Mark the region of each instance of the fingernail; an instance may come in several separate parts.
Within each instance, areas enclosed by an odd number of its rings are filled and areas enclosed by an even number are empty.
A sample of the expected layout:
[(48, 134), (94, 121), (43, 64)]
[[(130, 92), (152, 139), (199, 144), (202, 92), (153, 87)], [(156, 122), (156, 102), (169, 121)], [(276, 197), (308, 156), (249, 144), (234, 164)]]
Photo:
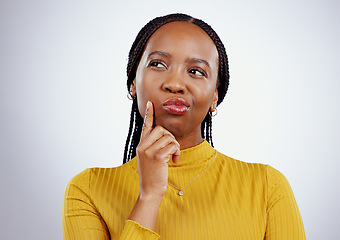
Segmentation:
[(150, 106), (150, 101), (147, 101), (145, 113), (146, 116), (148, 111), (148, 110)]

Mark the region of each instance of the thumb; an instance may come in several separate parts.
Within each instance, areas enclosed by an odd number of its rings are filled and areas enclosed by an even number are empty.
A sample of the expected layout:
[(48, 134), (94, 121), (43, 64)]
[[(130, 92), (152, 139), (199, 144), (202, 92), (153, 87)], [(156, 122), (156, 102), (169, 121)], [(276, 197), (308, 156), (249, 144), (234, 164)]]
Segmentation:
[(148, 101), (146, 105), (146, 109), (145, 113), (144, 120), (141, 137), (141, 140), (144, 140), (149, 135), (153, 128), (154, 114), (152, 101)]

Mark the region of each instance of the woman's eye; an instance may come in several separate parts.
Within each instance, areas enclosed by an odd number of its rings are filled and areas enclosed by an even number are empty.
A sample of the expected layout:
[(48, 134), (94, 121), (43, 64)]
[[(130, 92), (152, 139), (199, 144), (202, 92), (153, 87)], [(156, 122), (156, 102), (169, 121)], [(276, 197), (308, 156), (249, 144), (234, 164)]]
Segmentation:
[(190, 68), (189, 73), (197, 76), (206, 76), (206, 74), (204, 72), (197, 69), (191, 69)]
[(156, 61), (152, 61), (149, 63), (149, 67), (160, 68), (165, 67), (165, 66), (162, 62)]

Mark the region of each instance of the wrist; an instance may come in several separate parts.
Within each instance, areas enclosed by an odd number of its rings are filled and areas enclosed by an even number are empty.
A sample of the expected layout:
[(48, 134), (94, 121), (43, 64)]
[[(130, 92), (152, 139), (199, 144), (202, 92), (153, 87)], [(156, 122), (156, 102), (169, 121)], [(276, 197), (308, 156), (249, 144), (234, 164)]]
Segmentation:
[(148, 228), (154, 231), (155, 231), (157, 218), (159, 207), (163, 198), (164, 197), (157, 194), (140, 194), (132, 211), (130, 215), (129, 219), (134, 221), (138, 223), (142, 226), (146, 228)]
[(151, 203), (155, 206), (160, 205), (161, 202), (164, 196), (164, 194), (151, 192), (140, 192), (139, 196), (137, 201), (146, 204)]

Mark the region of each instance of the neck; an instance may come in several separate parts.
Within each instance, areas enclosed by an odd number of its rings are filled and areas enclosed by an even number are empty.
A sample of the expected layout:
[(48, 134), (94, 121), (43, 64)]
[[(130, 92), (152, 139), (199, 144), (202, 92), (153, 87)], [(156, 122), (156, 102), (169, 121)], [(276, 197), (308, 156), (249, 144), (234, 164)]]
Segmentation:
[(200, 128), (199, 131), (193, 131), (193, 132), (188, 134), (184, 136), (176, 136), (175, 135), (176, 139), (180, 145), (180, 150), (181, 150), (193, 147), (201, 143), (202, 143), (203, 139), (201, 135)]
[(203, 141), (195, 146), (181, 150), (180, 158), (178, 162), (176, 163), (171, 162), (173, 161), (169, 161), (169, 166), (171, 167), (175, 167), (188, 166), (197, 167), (198, 165), (205, 164), (209, 163), (212, 159), (216, 151), (208, 142), (203, 140)]

